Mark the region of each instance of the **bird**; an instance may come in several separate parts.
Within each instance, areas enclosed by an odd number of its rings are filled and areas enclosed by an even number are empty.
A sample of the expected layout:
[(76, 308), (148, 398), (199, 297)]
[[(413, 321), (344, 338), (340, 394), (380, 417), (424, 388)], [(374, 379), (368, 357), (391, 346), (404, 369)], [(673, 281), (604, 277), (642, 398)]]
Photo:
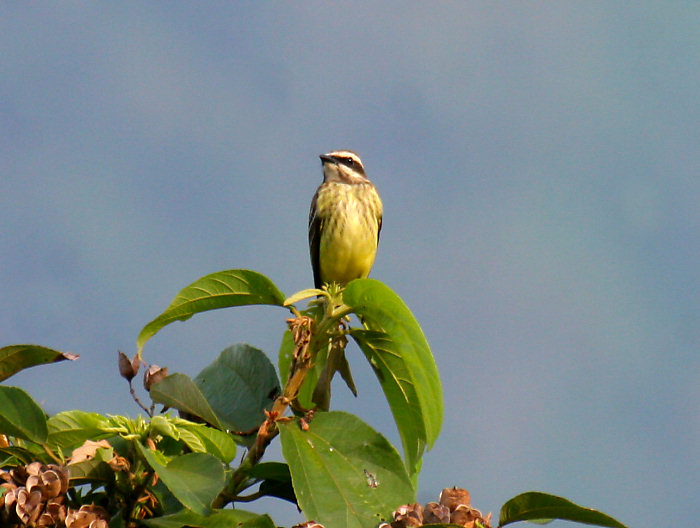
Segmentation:
[(342, 286), (354, 279), (368, 277), (375, 259), (382, 225), (383, 205), (375, 186), (367, 177), (361, 159), (355, 152), (348, 150), (335, 150), (319, 156), (322, 162), (323, 181), (314, 194), (310, 209), (308, 227), (309, 246), (315, 287), (320, 289), (324, 284), (337, 283)]

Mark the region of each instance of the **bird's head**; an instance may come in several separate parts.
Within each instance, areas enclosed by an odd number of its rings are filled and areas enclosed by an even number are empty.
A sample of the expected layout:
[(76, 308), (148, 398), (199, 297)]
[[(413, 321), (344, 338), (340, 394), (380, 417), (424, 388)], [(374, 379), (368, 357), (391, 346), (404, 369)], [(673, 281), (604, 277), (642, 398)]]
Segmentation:
[(362, 162), (359, 156), (354, 152), (347, 150), (339, 150), (320, 155), (323, 167), (324, 175), (324, 182), (337, 182), (349, 184), (355, 184), (368, 182)]

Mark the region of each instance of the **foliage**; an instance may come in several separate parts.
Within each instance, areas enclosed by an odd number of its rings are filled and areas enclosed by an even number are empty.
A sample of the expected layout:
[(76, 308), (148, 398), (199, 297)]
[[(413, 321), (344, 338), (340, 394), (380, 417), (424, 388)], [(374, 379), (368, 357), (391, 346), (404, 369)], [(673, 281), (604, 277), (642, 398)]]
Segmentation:
[[(421, 328), (403, 301), (387, 286), (373, 279), (357, 279), (343, 288), (332, 284), (322, 290), (304, 290), (287, 299), (269, 279), (251, 270), (229, 270), (207, 275), (182, 290), (165, 310), (141, 330), (133, 360), (119, 353), (120, 374), (129, 382), (131, 394), (146, 413), (133, 419), (74, 410), (47, 417), (30, 396), (20, 388), (0, 385), (0, 451), (2, 487), (0, 521), (23, 526), (40, 519), (57, 519), (56, 508), (77, 512), (81, 507), (108, 514), (110, 526), (129, 528), (143, 524), (155, 528), (239, 526), (274, 527), (270, 517), (246, 512), (239, 505), (266, 495), (296, 503), (307, 517), (334, 528), (375, 526), (409, 516), (414, 510), (397, 508), (415, 501), (417, 476), (424, 452), (438, 439), (443, 417), (442, 388), (433, 356)], [(144, 406), (131, 384), (142, 363), (145, 344), (167, 325), (205, 311), (255, 304), (276, 305), (292, 313), (281, 342), (277, 369), (264, 352), (244, 343), (228, 347), (194, 378), (151, 365), (144, 380), (153, 404)], [(356, 390), (345, 355), (348, 336), (359, 346), (376, 375), (394, 417), (403, 448), (403, 457), (381, 434), (352, 414), (330, 410), (331, 382), (338, 373), (352, 391)], [(556, 518), (618, 528), (623, 526), (610, 517), (554, 496), (530, 491), (508, 501), (501, 510), (499, 527), (517, 521)], [(33, 461), (46, 476), (67, 467), (70, 478), (67, 489), (22, 510), (26, 518), (13, 517), (9, 503), (34, 484), (25, 474)], [(76, 357), (34, 345), (13, 345), (0, 349), (0, 380), (25, 368)], [(262, 462), (267, 446), (279, 436), (284, 462)], [(236, 463), (237, 446), (245, 449), (243, 458)], [(451, 516), (443, 503), (431, 507)], [(475, 525), (483, 526), (489, 520), (478, 515)], [(307, 309), (299, 310), (295, 305), (309, 299)], [(168, 411), (155, 413), (155, 404), (162, 404)]]

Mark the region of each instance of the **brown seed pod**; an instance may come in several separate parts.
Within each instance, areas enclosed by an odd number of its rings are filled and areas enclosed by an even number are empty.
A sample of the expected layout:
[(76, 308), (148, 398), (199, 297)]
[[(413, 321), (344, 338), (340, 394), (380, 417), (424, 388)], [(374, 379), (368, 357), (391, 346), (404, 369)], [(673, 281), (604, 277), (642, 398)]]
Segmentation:
[(391, 528), (410, 528), (423, 526), (423, 507), (418, 503), (401, 505), (393, 514), (394, 516), (394, 520), (391, 524)]
[(450, 511), (454, 510), (460, 505), (470, 505), (470, 493), (465, 489), (457, 488), (456, 486), (452, 488), (444, 488), (440, 494), (439, 503), (448, 507)]
[(94, 505), (82, 505), (79, 510), (70, 509), (66, 517), (65, 524), (66, 528), (108, 528), (108, 523), (109, 515), (102, 507)]
[(35, 523), (42, 511), (42, 493), (39, 489), (30, 492), (25, 488), (19, 488), (16, 497), (16, 501), (15, 512), (22, 523), (27, 524)]
[(134, 360), (130, 360), (127, 355), (120, 351), (118, 351), (118, 359), (119, 371), (121, 376), (128, 381), (130, 381), (135, 377), (138, 372), (140, 365), (140, 361), (138, 361), (138, 356), (135, 356)]
[(149, 392), (152, 385), (162, 380), (168, 376), (168, 367), (160, 367), (156, 365), (152, 365), (144, 372), (144, 388)]
[(442, 504), (438, 504), (437, 502), (428, 502), (424, 509), (423, 520), (425, 524), (448, 524), (450, 521), (450, 512), (448, 507)]

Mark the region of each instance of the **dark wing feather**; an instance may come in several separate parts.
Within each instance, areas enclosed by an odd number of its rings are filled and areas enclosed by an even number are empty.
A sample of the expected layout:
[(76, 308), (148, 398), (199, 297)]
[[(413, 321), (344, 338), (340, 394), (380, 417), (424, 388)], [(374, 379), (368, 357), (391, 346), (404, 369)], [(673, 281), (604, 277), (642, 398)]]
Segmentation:
[(322, 284), (320, 273), (320, 245), (321, 231), (323, 224), (322, 220), (319, 215), (316, 214), (316, 205), (318, 194), (318, 190), (312, 200), (309, 216), (308, 229), (308, 235), (311, 261), (314, 279), (315, 288), (321, 288)]

